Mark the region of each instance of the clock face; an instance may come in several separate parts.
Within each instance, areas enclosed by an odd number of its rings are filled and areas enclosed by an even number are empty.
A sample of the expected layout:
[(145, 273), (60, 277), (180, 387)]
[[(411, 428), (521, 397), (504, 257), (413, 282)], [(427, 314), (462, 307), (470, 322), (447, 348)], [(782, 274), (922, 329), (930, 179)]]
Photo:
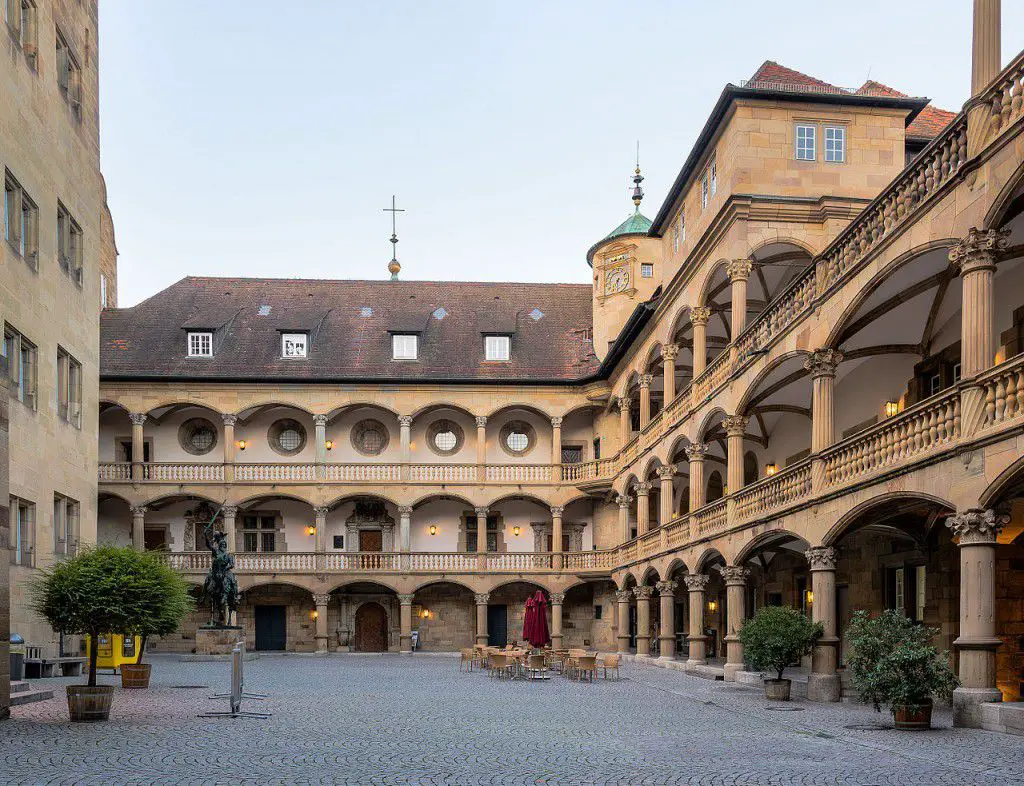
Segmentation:
[(622, 267), (618, 267), (607, 272), (605, 278), (605, 294), (612, 294), (621, 292), (628, 288), (630, 280), (630, 274), (628, 268)]

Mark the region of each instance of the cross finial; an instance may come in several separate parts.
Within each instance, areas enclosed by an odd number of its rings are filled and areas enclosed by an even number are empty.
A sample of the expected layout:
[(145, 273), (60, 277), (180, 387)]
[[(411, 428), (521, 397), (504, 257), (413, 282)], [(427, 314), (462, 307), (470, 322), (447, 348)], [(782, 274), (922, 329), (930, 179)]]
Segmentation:
[(401, 269), (401, 266), (397, 259), (397, 248), (398, 238), (396, 232), (396, 216), (397, 212), (405, 212), (404, 209), (397, 208), (395, 195), (392, 195), (392, 208), (383, 208), (383, 212), (392, 212), (392, 233), (389, 241), (392, 245), (392, 258), (388, 265), (388, 269), (391, 274), (391, 280), (398, 280), (398, 275)]
[(644, 196), (641, 184), (644, 179), (641, 174), (641, 170), (639, 164), (639, 141), (637, 141), (636, 166), (633, 178), (634, 186), (632, 200), (635, 206), (635, 212), (639, 213), (639, 207)]

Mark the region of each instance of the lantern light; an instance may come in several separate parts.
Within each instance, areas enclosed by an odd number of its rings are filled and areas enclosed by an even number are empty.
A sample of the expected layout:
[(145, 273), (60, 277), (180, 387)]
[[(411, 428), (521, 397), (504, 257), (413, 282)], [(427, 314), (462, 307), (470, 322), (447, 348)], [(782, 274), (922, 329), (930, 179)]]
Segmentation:
[(899, 402), (890, 400), (885, 402), (884, 407), (884, 412), (886, 417), (893, 417), (899, 413)]
[(429, 530), (429, 534), (433, 536), (435, 536), (436, 535), (438, 531), (438, 527), (435, 525), (430, 525)]
[(325, 442), (325, 446), (328, 451), (332, 450), (334, 446), (334, 441), (332, 440), (326, 440)]
[(316, 534), (316, 526), (314, 525), (310, 525), (306, 527), (307, 535), (312, 536)]
[(311, 619), (316, 620), (319, 616), (319, 612), (316, 610), (310, 611), (310, 615)]
[(813, 591), (807, 589), (806, 594), (806, 601), (808, 605), (813, 604), (814, 598)]
[(244, 452), (248, 444), (246, 440), (241, 439), (236, 442), (237, 447)]
[(778, 469), (777, 465), (774, 463), (769, 463), (765, 465), (765, 476), (771, 476), (777, 473)]
[(717, 600), (710, 600), (708, 603), (708, 608), (709, 612), (713, 613), (717, 611), (718, 605)]
[(513, 527), (513, 533), (516, 538), (520, 535), (521, 529), (519, 525)]

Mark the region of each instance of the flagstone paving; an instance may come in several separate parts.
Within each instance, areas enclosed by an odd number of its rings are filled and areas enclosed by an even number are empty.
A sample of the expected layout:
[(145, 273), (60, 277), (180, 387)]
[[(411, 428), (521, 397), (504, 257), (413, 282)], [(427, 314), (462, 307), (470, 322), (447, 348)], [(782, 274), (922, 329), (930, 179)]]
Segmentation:
[[(226, 702), (207, 699), (210, 693), (227, 689), (228, 667), (223, 663), (186, 663), (171, 657), (155, 657), (153, 686), (148, 691), (118, 691), (109, 723), (70, 725), (61, 690), (53, 700), (14, 708), (10, 721), (0, 722), (0, 783), (36, 784), (319, 783), (386, 784), (738, 784), (1024, 784), (1024, 738), (950, 727), (949, 712), (937, 711), (937, 730), (919, 733), (847, 728), (888, 722), (889, 718), (857, 705), (817, 705), (798, 700), (791, 711), (773, 710), (758, 691), (640, 665), (625, 666), (621, 680), (580, 685), (557, 676), (547, 682), (498, 682), (481, 673), (458, 673), (456, 659), (437, 656), (327, 656), (272, 655), (245, 663), (248, 690), (269, 693), (269, 700), (245, 705), (273, 713), (270, 719), (198, 719), (199, 712), (226, 708)], [(51, 680), (55, 688), (74, 680)]]

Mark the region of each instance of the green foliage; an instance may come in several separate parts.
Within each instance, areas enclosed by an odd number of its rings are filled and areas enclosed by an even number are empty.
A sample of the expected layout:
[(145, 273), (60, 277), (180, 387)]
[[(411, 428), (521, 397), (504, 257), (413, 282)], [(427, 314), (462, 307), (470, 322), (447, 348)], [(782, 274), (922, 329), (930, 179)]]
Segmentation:
[(874, 619), (864, 611), (856, 611), (846, 633), (846, 639), (852, 650), (847, 662), (852, 674), (852, 683), (861, 701), (872, 703), (877, 712), (884, 703), (893, 709), (899, 706), (917, 706), (934, 696), (949, 700), (959, 681), (949, 664), (949, 652), (939, 652), (932, 642), (940, 630), (915, 623), (898, 610), (888, 610)]
[(771, 606), (759, 609), (753, 618), (747, 621), (738, 634), (744, 647), (744, 659), (752, 665), (754, 669), (764, 672), (776, 672), (781, 680), (784, 669), (811, 651), (817, 639), (823, 635), (822, 623), (814, 623), (797, 610), (791, 608)]
[(56, 563), (44, 571), (30, 586), (33, 610), (45, 618), (55, 630), (72, 634), (89, 634), (92, 640), (89, 685), (95, 685), (95, 643), (99, 633), (122, 633), (128, 635), (166, 635), (175, 631), (181, 620), (193, 607), (187, 583), (154, 555), (138, 552), (133, 549), (102, 546), (86, 550), (65, 561)]

